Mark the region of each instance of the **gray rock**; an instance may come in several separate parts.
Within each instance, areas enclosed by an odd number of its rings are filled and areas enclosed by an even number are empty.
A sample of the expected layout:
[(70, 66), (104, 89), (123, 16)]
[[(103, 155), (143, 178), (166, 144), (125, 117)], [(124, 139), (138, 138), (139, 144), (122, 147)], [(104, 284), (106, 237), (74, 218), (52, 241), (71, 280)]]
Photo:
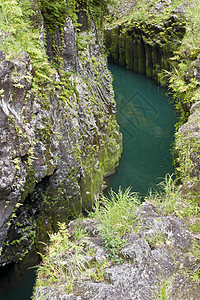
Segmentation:
[[(158, 209), (149, 202), (145, 202), (137, 209), (137, 219), (138, 225), (135, 233), (134, 226), (132, 231), (128, 233), (123, 237), (126, 241), (118, 255), (124, 260), (121, 264), (113, 263), (107, 264), (104, 269), (103, 281), (101, 280), (83, 279), (83, 276), (74, 282), (73, 288), (68, 297), (82, 297), (79, 299), (102, 300), (126, 299), (135, 300), (147, 300), (158, 299), (159, 292), (162, 284), (166, 284), (167, 293), (170, 299), (176, 300), (198, 299), (200, 288), (199, 282), (194, 283), (184, 270), (194, 268), (195, 258), (191, 256), (193, 241), (185, 223), (175, 216), (164, 216), (158, 212)], [(105, 261), (106, 252), (104, 248), (102, 237), (98, 229), (100, 225), (96, 220), (88, 219), (72, 221), (69, 225), (69, 231), (72, 237), (74, 231), (81, 227), (87, 231), (88, 236), (83, 238), (82, 243), (88, 243), (94, 250), (93, 259), (100, 248), (102, 252), (101, 262)], [(36, 292), (34, 299), (41, 299), (41, 286), (43, 282), (41, 278), (36, 283)], [(54, 299), (58, 299), (62, 293), (63, 284), (57, 286), (57, 295)], [(46, 296), (51, 296), (51, 286), (42, 288)], [(87, 255), (87, 250), (84, 253)], [(102, 242), (97, 243), (98, 240)], [(85, 249), (91, 249), (86, 247)]]
[(70, 72), (68, 71), (72, 71), (76, 70), (77, 63), (78, 57), (78, 52), (77, 47), (76, 36), (74, 27), (72, 23), (72, 20), (68, 17), (65, 22), (64, 27), (64, 40), (63, 55), (62, 53), (64, 64), (64, 70)]
[[(189, 192), (194, 192), (198, 194), (200, 189), (199, 177), (200, 171), (200, 124), (199, 119), (200, 121), (200, 117), (199, 100), (194, 104), (193, 104), (190, 110), (191, 113), (189, 117), (187, 122), (183, 125), (180, 128), (175, 136), (175, 150), (176, 150), (175, 154), (177, 158), (177, 164), (181, 164), (181, 168), (179, 168), (180, 175), (179, 175), (183, 184), (180, 190), (184, 193)], [(184, 148), (182, 147), (184, 143)]]

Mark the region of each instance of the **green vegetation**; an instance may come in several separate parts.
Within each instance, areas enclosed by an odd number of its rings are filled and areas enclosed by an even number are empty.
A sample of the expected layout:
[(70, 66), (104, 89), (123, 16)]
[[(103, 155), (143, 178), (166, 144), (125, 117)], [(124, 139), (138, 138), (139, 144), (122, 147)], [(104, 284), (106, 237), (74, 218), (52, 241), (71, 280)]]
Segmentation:
[(199, 219), (200, 210), (199, 203), (199, 198), (189, 193), (185, 194), (181, 193), (179, 185), (177, 185), (177, 180), (173, 180), (173, 175), (166, 174), (164, 181), (159, 184), (159, 189), (150, 194), (146, 199), (150, 201), (157, 206), (163, 214), (167, 215), (172, 214), (176, 214), (180, 218), (184, 219), (188, 224), (192, 231), (198, 233), (200, 232)]
[(196, 282), (199, 282), (200, 278), (200, 244), (197, 242), (195, 242), (193, 246), (192, 253), (192, 254), (195, 258), (195, 264), (192, 270), (185, 270), (189, 275), (192, 280)]
[(74, 22), (77, 22), (78, 18), (76, 11), (77, 1), (73, 0), (64, 1), (64, 0), (59, 1), (53, 0), (39, 0), (39, 5), (46, 24), (49, 28), (53, 29), (57, 28), (62, 29), (63, 26), (67, 16), (68, 15), (71, 17)]
[[(70, 291), (73, 286), (73, 282), (85, 271), (88, 264), (83, 254), (84, 245), (78, 243), (79, 239), (78, 237), (74, 242), (71, 242), (69, 238), (70, 236), (67, 230), (65, 223), (59, 223), (59, 229), (58, 233), (50, 235), (51, 246), (46, 248), (47, 252), (45, 255), (41, 254), (43, 261), (41, 265), (38, 270), (38, 279), (43, 278), (43, 283), (47, 286), (51, 284), (55, 286), (58, 284), (65, 283), (65, 287), (64, 290)], [(79, 231), (79, 237), (83, 238), (84, 232), (80, 235)]]
[[(0, 20), (1, 36), (2, 40), (1, 47), (5, 52), (7, 59), (11, 59), (16, 56), (23, 51), (27, 52), (30, 56), (36, 73), (45, 71), (48, 76), (50, 67), (48, 63), (46, 54), (39, 40), (39, 31), (32, 26), (30, 17), (34, 16), (36, 14), (32, 9), (31, 2), (26, 0), (21, 1), (13, 0), (1, 0), (0, 7)], [(43, 78), (40, 79), (43, 81)]]
[[(39, 5), (46, 24), (50, 28), (52, 35), (55, 28), (59, 28), (60, 32), (62, 32), (65, 21), (67, 16), (70, 16), (73, 22), (74, 27), (77, 27), (77, 30), (80, 30), (81, 24), (78, 23), (78, 15), (77, 13), (81, 10), (86, 13), (88, 25), (90, 24), (90, 19), (89, 14), (93, 14), (95, 24), (98, 25), (98, 29), (100, 29), (99, 27), (102, 23), (103, 16), (108, 12), (108, 7), (112, 0), (107, 1), (103, 0), (98, 1), (96, 0), (70, 0), (66, 1), (62, 0), (61, 1), (53, 0), (39, 0)], [(90, 26), (87, 27), (90, 29)]]
[[(86, 252), (92, 258), (94, 249), (90, 249), (87, 243), (87, 236), (82, 229), (77, 228), (74, 235), (70, 236), (65, 224), (60, 223), (58, 233), (50, 234), (51, 245), (47, 247), (47, 254), (42, 255), (43, 262), (38, 271), (38, 279), (43, 278), (42, 282), (47, 285), (65, 283), (65, 290), (69, 291), (73, 288), (73, 284), (79, 277), (90, 278), (101, 281), (103, 277), (103, 270), (109, 261), (119, 263), (123, 261), (118, 254), (125, 242), (124, 235), (135, 228), (137, 221), (134, 213), (140, 202), (139, 196), (128, 189), (124, 193), (121, 189), (118, 194), (111, 191), (110, 198), (103, 196), (95, 204), (90, 216), (99, 222), (99, 230), (104, 240), (104, 246), (107, 260), (101, 265), (85, 257)], [(119, 19), (116, 12), (114, 18), (108, 15), (107, 20), (110, 26), (123, 25), (123, 34), (130, 32), (133, 28), (143, 33), (143, 40), (151, 46), (158, 45), (162, 48), (172, 44), (169, 38), (178, 35), (175, 25), (179, 24), (179, 29), (184, 28), (180, 35), (181, 38), (185, 34), (181, 42), (177, 40), (175, 52), (171, 60), (172, 69), (164, 71), (163, 79), (168, 83), (176, 99), (177, 107), (182, 113), (182, 121), (186, 120), (192, 103), (196, 102), (200, 97), (199, 83), (193, 71), (197, 66), (200, 58), (199, 17), (200, 5), (197, 1), (193, 1), (194, 6), (189, 6), (185, 17), (172, 24), (168, 22), (171, 15), (171, 11), (180, 4), (182, 0), (173, 2), (173, 6), (166, 5), (162, 11), (155, 12), (156, 1), (138, 1), (129, 14)], [(49, 109), (48, 93), (53, 90), (60, 93), (58, 104), (62, 109), (67, 104), (73, 106), (73, 100), (74, 95), (78, 96), (75, 86), (69, 78), (73, 74), (60, 71), (60, 81), (54, 81), (56, 71), (55, 66), (49, 63), (44, 46), (39, 37), (35, 12), (31, 1), (25, 0), (1, 0), (0, 7), (0, 39), (2, 39), (2, 48), (5, 52), (7, 59), (14, 59), (20, 56), (20, 52), (24, 51), (29, 54), (33, 66), (32, 75), (34, 76), (33, 87), (35, 94), (40, 100), (42, 108)], [(179, 188), (170, 175), (166, 175), (165, 181), (160, 184), (161, 190), (151, 194), (147, 199), (156, 204), (164, 214), (175, 214), (187, 221), (194, 233), (199, 233), (200, 229), (199, 214), (199, 198), (192, 195), (181, 195)], [(78, 33), (80, 29), (77, 13), (79, 6), (85, 7), (86, 13), (90, 10), (94, 15), (96, 24), (100, 26), (101, 16), (106, 13), (111, 1), (84, 0), (56, 1), (41, 0), (39, 2), (45, 21), (53, 37), (55, 28), (59, 28), (61, 35), (67, 13), (71, 17)], [(109, 171), (112, 152), (108, 153), (98, 152), (97, 144), (91, 151), (89, 141), (84, 152), (90, 157), (83, 162), (89, 166), (86, 170), (87, 189), (83, 192), (94, 193), (100, 189), (99, 177), (103, 178), (103, 171)], [(179, 165), (177, 169), (182, 179), (188, 180), (188, 174), (192, 167), (192, 162), (187, 155), (192, 142), (194, 153), (199, 148), (196, 141), (183, 140), (181, 136), (181, 151), (177, 161)], [(49, 144), (51, 135), (54, 134), (50, 120), (43, 119), (45, 126), (40, 132), (42, 140)], [(98, 81), (98, 71), (99, 63), (93, 56), (90, 60), (79, 53), (79, 57), (96, 67), (95, 80)], [(79, 34), (77, 39), (79, 52), (84, 51), (89, 41)], [(95, 153), (102, 156), (100, 160), (100, 172), (92, 173), (96, 158)], [(167, 299), (166, 291), (169, 283), (163, 282), (160, 289), (161, 299)], [(164, 237), (157, 235), (149, 238), (148, 242), (154, 244), (162, 243)], [(200, 268), (198, 264), (196, 269), (192, 276), (194, 280), (199, 280)], [(13, 161), (16, 171), (20, 169), (20, 159), (16, 157)], [(199, 259), (199, 245), (195, 245), (193, 254)], [(29, 151), (28, 156), (30, 167), (33, 159), (33, 151)], [(92, 95), (90, 101), (94, 104), (97, 95)], [(89, 78), (86, 84), (89, 92), (91, 83)], [(107, 165), (103, 165), (104, 158), (108, 160)], [(179, 145), (179, 137), (177, 133), (177, 142)], [(84, 238), (85, 244), (79, 241)], [(61, 194), (58, 194), (58, 202)], [(111, 119), (108, 124), (112, 125)], [(122, 37), (120, 43), (124, 42)], [(103, 119), (98, 121), (104, 123)], [(29, 181), (29, 191), (31, 186)], [(122, 56), (119, 60), (123, 60)]]
[[(105, 42), (110, 55), (111, 60), (120, 65), (139, 73), (146, 73), (147, 77), (151, 78), (160, 84), (168, 86), (174, 98), (176, 109), (181, 112), (180, 122), (175, 125), (177, 129), (186, 122), (189, 115), (191, 106), (200, 99), (200, 81), (199, 77), (200, 69), (200, 50), (199, 27), (199, 20), (200, 6), (199, 1), (193, 0), (192, 2), (182, 1), (162, 2), (154, 0), (150, 1), (137, 1), (131, 6), (131, 2), (127, 0), (126, 5), (122, 5), (125, 13), (120, 14), (121, 8), (120, 1), (118, 1), (113, 13), (107, 17), (106, 35)], [(187, 134), (176, 133), (175, 137), (176, 141), (174, 149), (174, 157), (176, 169), (176, 174), (180, 182), (186, 185), (194, 185), (196, 190), (199, 190), (199, 183), (197, 166), (199, 159), (199, 145), (198, 136), (194, 133), (194, 137)]]
[[(7, 59), (12, 59), (21, 55), (19, 54), (24, 51), (29, 54), (33, 68), (34, 81), (33, 84), (35, 92), (40, 92), (40, 96), (45, 97), (43, 90), (44, 85), (45, 89), (47, 95), (47, 90), (52, 84), (55, 73), (54, 67), (48, 61), (44, 46), (40, 36), (40, 26), (42, 26), (41, 20), (37, 14), (38, 7), (34, 7), (35, 3), (34, 1), (22, 0), (2, 0), (0, 4), (0, 28), (1, 46), (5, 53)], [(79, 5), (83, 5), (89, 4), (90, 1), (79, 1), (75, 0), (65, 1), (57, 1), (53, 0), (49, 1), (44, 0), (40, 0), (39, 3), (45, 23), (50, 29), (53, 37), (55, 28), (59, 28), (60, 32), (62, 33), (65, 20), (67, 15), (71, 16), (74, 27), (80, 27), (80, 25), (77, 21), (78, 17), (77, 13), (79, 9)], [(94, 12), (102, 11), (103, 14), (107, 9), (108, 2), (104, 1), (91, 1), (91, 5), (84, 8), (87, 12), (92, 6)]]
[(89, 214), (92, 218), (96, 219), (101, 224), (99, 230), (101, 232), (104, 239), (104, 245), (106, 250), (108, 250), (108, 257), (115, 260), (120, 262), (120, 258), (118, 256), (118, 252), (124, 243), (123, 235), (129, 231), (133, 230), (134, 224), (136, 220), (134, 213), (140, 202), (140, 199), (137, 193), (133, 193), (129, 188), (123, 192), (120, 187), (118, 194), (111, 190), (109, 197), (102, 195), (100, 199), (95, 204), (93, 208), (93, 212)]
[[(108, 23), (112, 26), (120, 25), (124, 22), (128, 22), (130, 24), (133, 22), (146, 22), (150, 23), (154, 25), (162, 25), (164, 21), (168, 20), (171, 14), (171, 11), (184, 2), (182, 0), (166, 1), (161, 4), (159, 0), (154, 0), (146, 1), (148, 0), (136, 1), (131, 6), (129, 0), (119, 0), (115, 2), (114, 14), (110, 16), (107, 16)], [(121, 17), (120, 11), (120, 7), (125, 5), (125, 3), (127, 8), (126, 7), (125, 12)]]
[[(25, 0), (21, 1), (17, 0), (2, 0), (0, 4), (0, 19), (1, 37), (2, 41), (1, 45), (1, 49), (4, 50), (7, 60), (11, 60), (15, 58), (19, 58), (23, 51), (27, 53), (30, 57), (33, 68), (32, 70), (32, 74), (34, 77), (33, 85), (33, 89), (38, 98), (43, 98), (42, 106), (48, 106), (49, 104), (46, 96), (52, 87), (53, 76), (55, 75), (55, 70), (48, 61), (44, 46), (40, 40), (40, 35), (39, 30), (34, 26), (34, 17), (36, 17), (36, 13), (33, 9), (33, 2)], [(31, 79), (26, 78), (27, 81)], [(43, 90), (45, 85), (45, 91)]]
[[(134, 212), (140, 203), (140, 198), (136, 193), (132, 193), (129, 189), (124, 192), (120, 189), (117, 195), (112, 190), (109, 198), (102, 195), (94, 204), (93, 211), (88, 215), (99, 222), (99, 231), (103, 237), (105, 253), (108, 259), (101, 266), (96, 262), (89, 261), (93, 255), (95, 250), (88, 247), (86, 233), (80, 228), (75, 229), (73, 236), (71, 237), (64, 224), (60, 224), (60, 228), (57, 234), (51, 235), (51, 244), (47, 249), (47, 254), (43, 258), (43, 263), (38, 272), (38, 282), (54, 285), (64, 283), (67, 277), (66, 291), (70, 291), (73, 287), (73, 283), (80, 277), (86, 279), (94, 279), (98, 281), (102, 281), (104, 268), (111, 262), (122, 263), (123, 259), (119, 256), (119, 252), (126, 241), (124, 236), (128, 231), (138, 231), (137, 219)], [(182, 28), (185, 28), (181, 34), (181, 39), (186, 28), (186, 33), (182, 41), (178, 40), (175, 48), (171, 48), (170, 51), (175, 50), (175, 56), (171, 58), (172, 70), (163, 70), (163, 81), (169, 85), (175, 95), (177, 106), (182, 112), (182, 121), (185, 121), (191, 104), (198, 100), (199, 90), (199, 83), (193, 75), (186, 80), (186, 72), (199, 56), (199, 48), (198, 27), (199, 6), (198, 2), (193, 1), (194, 7), (188, 8), (186, 18), (181, 18), (176, 22), (172, 24), (169, 23), (172, 10), (182, 3), (182, 1), (174, 1), (172, 6), (166, 5), (163, 10), (155, 14), (155, 9), (157, 1), (148, 1), (148, 5), (144, 5), (147, 1), (138, 1), (131, 13), (119, 19), (116, 12), (115, 16), (108, 16), (107, 19), (109, 26), (123, 25), (123, 34), (134, 28), (143, 32), (143, 37), (144, 41), (152, 46), (156, 44), (162, 47), (168, 46), (173, 44), (168, 38), (172, 36), (177, 24)], [(199, 213), (199, 198), (191, 194), (184, 195), (180, 190), (176, 180), (174, 181), (172, 175), (167, 174), (164, 181), (159, 184), (158, 190), (151, 193), (146, 199), (156, 205), (162, 214), (167, 215), (174, 214), (186, 221), (194, 234), (199, 234), (200, 230)], [(191, 141), (185, 140), (177, 133), (177, 147), (180, 146), (181, 150), (177, 163), (177, 169), (182, 180), (187, 181), (193, 166), (192, 159), (187, 156), (192, 142), (194, 154), (197, 150), (196, 141)], [(199, 253), (199, 245), (195, 244), (193, 248), (192, 256), (196, 258), (196, 269), (190, 275), (194, 281), (200, 280)], [(170, 290), (171, 281), (163, 280), (160, 285), (159, 295), (159, 299), (168, 299), (168, 294)], [(159, 234), (145, 237), (150, 246), (160, 245), (165, 241), (166, 237), (158, 233)], [(61, 257), (61, 252), (65, 257), (66, 265), (63, 265), (63, 257)], [(91, 191), (91, 187), (87, 186), (87, 190)], [(85, 258), (86, 252), (90, 258)], [(45, 277), (46, 281), (40, 280)], [(116, 40), (118, 39), (117, 32), (116, 34)], [(84, 243), (79, 242), (83, 239)], [(158, 31), (158, 26), (161, 26)]]
[[(59, 232), (50, 235), (50, 246), (46, 247), (47, 253), (42, 255), (43, 261), (38, 270), (37, 288), (51, 285), (51, 287), (63, 286), (63, 291), (71, 292), (75, 281), (80, 280), (93, 280), (100, 283), (104, 278), (104, 272), (105, 268), (110, 266), (114, 263), (119, 264), (124, 262), (124, 258), (120, 257), (119, 253), (126, 241), (125, 234), (131, 231), (137, 233), (140, 227), (139, 219), (135, 217), (135, 212), (140, 203), (140, 199), (137, 194), (128, 189), (124, 191), (120, 188), (118, 193), (111, 191), (109, 198), (103, 195), (95, 202), (92, 212), (89, 212), (89, 217), (98, 222), (97, 228), (103, 239), (104, 251), (105, 258), (101, 264), (95, 258), (96, 249), (91, 246), (91, 240), (85, 230), (83, 224), (88, 224), (88, 219), (81, 219), (77, 220), (73, 229), (68, 229), (64, 223), (59, 223)], [(194, 222), (194, 218), (198, 218), (199, 212), (198, 203), (195, 211), (193, 202), (193, 211), (191, 207), (192, 202), (188, 202), (186, 207), (186, 199), (178, 192), (178, 188), (170, 175), (166, 175), (165, 181), (160, 184), (159, 189), (145, 199), (156, 204), (161, 213), (166, 215), (175, 214), (179, 217), (184, 219), (190, 225)], [(192, 281), (200, 281), (200, 268), (199, 264), (200, 250), (198, 242), (193, 244), (190, 255), (196, 263), (195, 270), (184, 270), (190, 277)], [(159, 247), (167, 242), (165, 235), (158, 232), (145, 237), (150, 247)], [(169, 293), (171, 288), (172, 278), (162, 280), (162, 276), (158, 293), (158, 299), (168, 299)], [(42, 297), (42, 288), (40, 294)]]
[(195, 166), (199, 159), (199, 155), (200, 143), (198, 136), (191, 134), (190, 133), (185, 135), (186, 134), (178, 132), (175, 134), (176, 140), (176, 142), (174, 148), (175, 164), (177, 177), (181, 178), (181, 182), (187, 185), (190, 181), (193, 186), (196, 184), (197, 186), (197, 193), (198, 191), (198, 170)]
[(176, 204), (178, 207), (178, 189), (176, 185), (176, 181), (173, 180), (173, 175), (168, 174), (165, 176), (165, 180), (158, 184), (158, 189), (152, 192), (152, 190), (146, 200), (150, 200), (152, 203), (156, 204), (160, 207), (162, 212), (167, 215), (176, 212)]
[[(107, 10), (107, 6), (111, 1), (69, 1), (1, 0), (0, 5), (0, 35), (1, 49), (5, 52), (6, 60), (14, 61), (13, 80), (19, 77), (15, 87), (19, 89), (24, 88), (20, 83), (20, 79), (26, 79), (27, 83), (32, 83), (31, 91), (27, 91), (23, 107), (19, 114), (23, 116), (23, 111), (26, 107), (27, 101), (34, 94), (34, 101), (39, 104), (41, 117), (38, 128), (34, 128), (36, 122), (30, 122), (33, 127), (33, 132), (37, 135), (37, 139), (30, 139), (27, 152), (22, 159), (14, 154), (10, 158), (16, 170), (18, 178), (23, 167), (27, 168), (27, 175), (26, 182), (16, 179), (17, 183), (12, 188), (17, 188), (22, 191), (20, 200), (23, 204), (25, 199), (34, 189), (37, 182), (33, 166), (36, 158), (35, 147), (38, 141), (42, 141), (46, 167), (46, 176), (52, 175), (56, 168), (60, 155), (55, 146), (63, 137), (63, 131), (65, 135), (66, 153), (70, 153), (77, 164), (68, 176), (68, 180), (73, 182), (73, 188), (78, 190), (72, 201), (68, 197), (65, 181), (53, 190), (48, 191), (48, 196), (44, 195), (44, 208), (42, 214), (37, 220), (36, 240), (46, 237), (44, 226), (44, 220), (48, 211), (48, 222), (47, 226), (49, 231), (56, 228), (54, 214), (59, 219), (67, 218), (75, 210), (80, 211), (83, 203), (87, 209), (91, 206), (94, 196), (100, 192), (104, 175), (114, 170), (121, 152), (121, 144), (117, 139), (118, 127), (115, 121), (114, 112), (107, 116), (104, 108), (107, 104), (107, 88), (105, 97), (102, 91), (102, 86), (107, 82), (112, 94), (111, 80), (107, 71), (102, 73), (102, 69), (105, 69), (105, 61), (103, 57), (94, 57), (92, 51), (87, 51), (90, 43), (91, 45), (97, 32), (100, 36), (100, 31), (91, 32), (90, 21), (94, 19), (95, 23), (102, 21), (101, 17)], [(59, 50), (63, 50), (63, 27), (67, 16), (71, 17), (76, 32), (77, 40), (78, 63), (84, 76), (80, 76), (75, 72), (64, 72), (63, 67), (63, 59), (50, 61), (46, 54), (45, 43), (46, 27), (50, 31), (53, 48), (55, 44), (55, 30), (59, 30), (61, 46)], [(77, 108), (84, 103), (85, 115), (92, 116), (95, 110), (98, 116), (94, 118), (98, 124), (91, 135), (95, 146), (91, 146), (91, 140), (88, 136), (88, 126), (83, 126), (77, 121), (77, 125), (72, 126), (71, 119), (78, 121)], [(28, 120), (24, 119), (19, 126), (14, 117), (10, 114), (10, 123), (15, 130), (21, 146), (26, 142), (26, 132), (23, 128)], [(22, 52), (26, 52), (30, 57), (29, 76), (19, 74), (15, 63), (24, 59)], [(86, 14), (88, 21), (88, 29), (84, 32), (80, 32), (81, 27), (78, 21), (78, 14), (80, 9)], [(80, 99), (77, 84), (88, 90), (84, 99)], [(79, 130), (78, 126), (84, 128), (85, 132), (82, 142), (78, 141)], [(80, 183), (78, 177), (80, 165), (84, 168), (84, 175)], [(56, 106), (59, 117), (55, 120), (50, 115)], [(87, 77), (88, 67), (85, 67), (86, 63), (90, 63), (91, 73)], [(85, 120), (89, 126), (91, 120)], [(10, 104), (12, 107), (12, 97), (10, 97)], [(66, 127), (70, 129), (67, 135)], [(54, 48), (54, 55), (58, 50)], [(47, 26), (42, 26), (44, 21)], [(86, 184), (89, 189), (84, 189)], [(32, 114), (34, 121), (36, 116)], [(4, 91), (0, 90), (1, 96)], [(42, 12), (40, 15), (40, 7)]]
[(172, 70), (169, 74), (169, 88), (171, 88), (175, 99), (177, 108), (181, 111), (181, 121), (178, 126), (182, 125), (186, 121), (189, 114), (189, 110), (192, 104), (199, 100), (200, 92), (199, 81), (195, 74), (195, 69), (198, 70), (198, 64), (200, 52), (199, 24), (200, 5), (199, 1), (193, 0), (189, 7), (187, 9), (185, 15), (186, 25), (185, 23), (186, 32), (179, 48), (174, 52), (174, 56), (171, 58)]
[[(23, 17), (23, 12), (17, 0), (2, 0), (0, 4), (0, 19), (1, 37), (3, 41), (2, 46), (4, 50), (8, 56), (9, 59), (21, 51), (25, 51), (33, 49), (36, 50), (36, 44), (38, 47), (38, 36), (36, 32), (30, 28), (30, 24), (28, 21), (29, 14), (27, 13)], [(30, 15), (32, 15), (34, 11), (30, 10), (31, 5), (30, 4), (26, 11), (28, 12), (30, 11)]]
[(170, 299), (169, 294), (169, 292), (171, 287), (170, 286), (171, 282), (170, 279), (168, 280), (163, 280), (160, 285), (159, 291), (158, 298), (157, 300), (168, 300)]
[(102, 195), (99, 200), (95, 203), (93, 211), (88, 214), (93, 219), (98, 220), (99, 224), (98, 229), (104, 240), (104, 246), (106, 255), (106, 259), (100, 263), (94, 259), (94, 257), (96, 250), (90, 244), (84, 229), (82, 229), (81, 223), (74, 228), (73, 232), (69, 231), (64, 223), (58, 223), (59, 228), (58, 232), (54, 234), (50, 234), (50, 245), (46, 247), (46, 255), (41, 254), (43, 261), (38, 270), (38, 278), (37, 282), (45, 285), (46, 286), (53, 285), (56, 289), (56, 286), (63, 284), (63, 290), (69, 292), (72, 290), (74, 282), (80, 278), (87, 280), (92, 279), (96, 281), (102, 281), (104, 273), (104, 268), (109, 264), (114, 262), (118, 263), (122, 263), (123, 259), (119, 257), (119, 252), (125, 241), (123, 235), (131, 230), (133, 230), (136, 219), (134, 213), (140, 202), (140, 200), (137, 194), (131, 192), (129, 188), (123, 192), (120, 188), (118, 194), (111, 191), (110, 198)]
[[(200, 93), (198, 76), (200, 48), (199, 25), (200, 6), (199, 1), (195, 0), (190, 2), (178, 0), (170, 2), (161, 2), (156, 0), (146, 1), (148, 0), (136, 1), (134, 5), (129, 7), (130, 2), (127, 0), (126, 5), (125, 13), (120, 16), (120, 1), (116, 1), (116, 6), (113, 13), (106, 17), (107, 23), (107, 29), (112, 28), (112, 36), (108, 35), (106, 42), (112, 57), (116, 63), (140, 73), (145, 73), (149, 77), (164, 85), (168, 85), (173, 94), (176, 104), (177, 109), (181, 112), (181, 122), (176, 126), (178, 127), (186, 121), (189, 114), (189, 110), (192, 104), (199, 100)], [(132, 41), (134, 48), (134, 54), (137, 58), (138, 62), (134, 61), (130, 46)], [(145, 44), (146, 59), (143, 54), (144, 50), (141, 47), (141, 42)], [(147, 60), (146, 70), (141, 64), (142, 60)], [(111, 37), (113, 43), (108, 43)], [(157, 59), (158, 54), (162, 59)], [(123, 0), (122, 7), (125, 7)]]

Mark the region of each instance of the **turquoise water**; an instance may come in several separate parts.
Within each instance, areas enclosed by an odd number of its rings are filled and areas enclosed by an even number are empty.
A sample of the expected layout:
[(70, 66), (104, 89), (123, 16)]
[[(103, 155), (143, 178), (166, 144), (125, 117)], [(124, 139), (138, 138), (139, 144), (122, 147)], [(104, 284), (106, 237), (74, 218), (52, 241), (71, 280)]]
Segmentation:
[(120, 185), (124, 188), (131, 186), (133, 191), (139, 192), (143, 196), (147, 194), (150, 188), (155, 188), (158, 183), (163, 179), (166, 173), (173, 173), (174, 171), (172, 154), (171, 150), (174, 139), (174, 125), (178, 120), (178, 116), (175, 112), (170, 96), (166, 94), (167, 90), (158, 86), (143, 75), (139, 75), (118, 66), (110, 64), (109, 67), (114, 79), (114, 87), (117, 110), (116, 118), (123, 136), (123, 153), (118, 170), (115, 175), (108, 179), (109, 187), (117, 191)]

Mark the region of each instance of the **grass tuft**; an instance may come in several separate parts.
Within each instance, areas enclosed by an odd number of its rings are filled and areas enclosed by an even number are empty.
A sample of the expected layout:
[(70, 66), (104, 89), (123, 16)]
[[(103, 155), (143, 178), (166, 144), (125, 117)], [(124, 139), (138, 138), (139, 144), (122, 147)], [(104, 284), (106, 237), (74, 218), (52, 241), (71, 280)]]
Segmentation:
[(137, 193), (131, 192), (131, 188), (127, 188), (124, 192), (120, 186), (118, 193), (115, 193), (112, 189), (110, 192), (109, 197), (102, 195), (98, 201), (96, 201), (95, 205), (92, 211), (89, 216), (99, 221), (100, 225), (101, 224), (99, 229), (104, 239), (104, 246), (108, 253), (108, 257), (118, 262), (122, 262), (119, 256), (119, 251), (125, 242), (123, 235), (129, 231), (133, 230), (136, 219), (135, 212), (137, 208), (141, 202), (139, 197)]

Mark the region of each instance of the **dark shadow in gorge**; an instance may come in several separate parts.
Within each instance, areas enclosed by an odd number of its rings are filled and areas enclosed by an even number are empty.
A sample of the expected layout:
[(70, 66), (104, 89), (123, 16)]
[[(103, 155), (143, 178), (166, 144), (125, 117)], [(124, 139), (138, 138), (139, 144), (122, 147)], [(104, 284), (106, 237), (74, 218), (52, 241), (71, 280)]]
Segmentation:
[(19, 264), (12, 264), (5, 267), (1, 267), (0, 270), (0, 279), (1, 283), (0, 298), (2, 300), (27, 300), (31, 299), (33, 288), (33, 287), (35, 280), (35, 271), (32, 269), (26, 269), (26, 272), (23, 268), (22, 270)]
[(38, 265), (41, 259), (37, 251), (41, 252), (44, 245), (38, 244), (38, 241), (42, 241), (43, 231), (42, 229), (40, 233), (39, 227), (36, 231), (37, 238), (34, 233), (36, 226), (37, 219), (44, 209), (44, 205), (45, 193), (49, 185), (50, 176), (46, 176), (41, 182), (37, 183), (32, 193), (28, 194), (23, 204), (16, 212), (16, 218), (13, 219), (8, 235), (8, 242), (13, 240), (16, 241), (11, 248), (4, 248), (5, 253), (10, 259), (12, 262), (12, 256), (14, 257), (19, 250), (20, 246), (25, 251), (29, 247), (30, 239), (37, 239), (37, 244), (33, 243), (31, 251), (23, 258), (23, 261), (17, 263), (13, 262), (5, 266), (0, 268), (0, 300), (27, 300), (31, 299), (33, 287), (35, 280), (35, 269), (31, 267)]

